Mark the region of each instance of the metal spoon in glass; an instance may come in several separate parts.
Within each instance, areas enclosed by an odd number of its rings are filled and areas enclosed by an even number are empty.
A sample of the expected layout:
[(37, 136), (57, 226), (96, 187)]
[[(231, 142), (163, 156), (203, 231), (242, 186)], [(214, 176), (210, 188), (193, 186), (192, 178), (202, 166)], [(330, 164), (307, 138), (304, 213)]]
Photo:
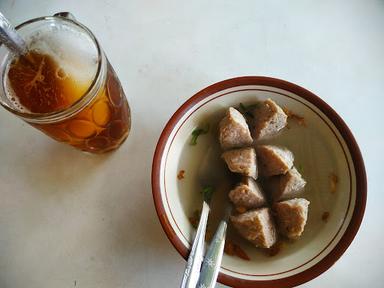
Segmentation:
[(12, 53), (18, 56), (20, 56), (26, 53), (27, 51), (27, 45), (24, 40), (18, 33), (5, 16), (0, 12), (0, 43), (5, 45)]

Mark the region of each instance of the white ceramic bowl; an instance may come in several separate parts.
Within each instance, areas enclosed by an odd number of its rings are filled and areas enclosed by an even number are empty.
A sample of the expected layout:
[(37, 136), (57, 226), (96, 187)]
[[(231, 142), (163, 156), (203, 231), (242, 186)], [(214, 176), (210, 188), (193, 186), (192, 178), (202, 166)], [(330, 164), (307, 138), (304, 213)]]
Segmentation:
[[(285, 246), (279, 254), (273, 257), (267, 257), (256, 248), (244, 241), (243, 247), (252, 260), (247, 261), (232, 256), (224, 255), (219, 276), (219, 282), (234, 287), (292, 287), (308, 281), (326, 271), (344, 252), (352, 241), (359, 228), (364, 212), (366, 200), (366, 177), (364, 165), (358, 146), (348, 127), (330, 106), (309, 91), (294, 84), (278, 79), (263, 77), (241, 77), (223, 81), (210, 86), (197, 93), (179, 108), (166, 125), (159, 140), (154, 157), (152, 172), (152, 185), (155, 204), (160, 221), (171, 242), (183, 257), (187, 258), (193, 237), (194, 231), (188, 219), (196, 208), (201, 206), (199, 171), (210, 143), (216, 136), (213, 130), (210, 135), (200, 136), (196, 146), (189, 146), (191, 131), (202, 123), (207, 121), (215, 123), (223, 116), (226, 108), (244, 103), (249, 103), (270, 98), (280, 105), (304, 117), (306, 127), (293, 124), (271, 142), (283, 145), (292, 150), (295, 156), (295, 166), (303, 168), (302, 174), (308, 183), (303, 197), (311, 201), (307, 226), (303, 235), (298, 241)], [(329, 176), (331, 172), (338, 176), (337, 191), (331, 194)], [(185, 170), (185, 179), (177, 180), (177, 174), (180, 169)], [(328, 223), (321, 220), (323, 212), (329, 212)]]

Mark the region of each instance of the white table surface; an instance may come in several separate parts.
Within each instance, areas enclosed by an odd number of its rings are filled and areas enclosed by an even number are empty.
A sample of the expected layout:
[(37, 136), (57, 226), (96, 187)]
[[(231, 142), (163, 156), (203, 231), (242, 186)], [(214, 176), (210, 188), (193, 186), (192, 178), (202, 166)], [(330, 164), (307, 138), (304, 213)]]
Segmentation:
[(382, 182), (384, 157), (382, 151), (384, 147), (383, 109), (384, 103), (384, 1), (333, 1), (226, 1), (222, 0), (200, 1), (142, 1), (106, 0), (102, 1), (0, 0), (0, 9), (15, 25), (31, 18), (69, 10), (96, 34), (120, 78), (132, 108), (133, 127), (129, 138), (117, 152), (101, 156), (90, 156), (50, 140), (1, 108), (0, 117), (0, 288), (78, 288), (178, 287), (185, 263), (166, 238), (155, 213), (151, 192), (150, 178), (152, 157), (157, 140), (166, 122), (178, 106), (203, 87), (226, 78), (242, 75), (265, 75), (285, 79), (303, 86), (320, 96), (340, 114), (352, 130), (362, 150), (367, 170), (369, 187), (366, 214), (358, 235), (343, 257), (328, 272), (301, 287), (384, 287), (383, 210), (384, 193)]

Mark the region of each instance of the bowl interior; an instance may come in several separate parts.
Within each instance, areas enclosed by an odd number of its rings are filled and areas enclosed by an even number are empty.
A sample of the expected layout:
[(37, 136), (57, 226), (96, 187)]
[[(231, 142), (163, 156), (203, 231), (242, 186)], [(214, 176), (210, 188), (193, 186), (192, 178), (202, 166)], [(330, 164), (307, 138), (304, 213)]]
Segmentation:
[[(250, 104), (270, 98), (280, 105), (303, 117), (305, 122), (305, 127), (292, 120), (288, 123), (289, 129), (285, 129), (276, 137), (265, 142), (285, 146), (295, 154), (295, 165), (307, 181), (307, 185), (303, 197), (310, 201), (308, 221), (303, 236), (295, 242), (286, 244), (276, 256), (270, 257), (241, 238), (229, 227), (228, 237), (241, 246), (250, 257), (250, 262), (233, 256), (224, 255), (221, 270), (221, 274), (240, 279), (255, 281), (267, 281), (291, 276), (302, 272), (322, 260), (335, 246), (342, 236), (351, 220), (354, 208), (356, 195), (356, 177), (350, 151), (338, 130), (322, 111), (310, 102), (297, 95), (282, 89), (261, 85), (249, 85), (233, 87), (210, 95), (191, 106), (177, 122), (170, 133), (161, 159), (160, 180), (160, 195), (169, 224), (176, 235), (176, 241), (186, 248), (190, 247), (195, 232), (188, 218), (201, 206), (202, 200), (200, 192), (203, 185), (210, 184), (216, 187), (216, 191), (213, 200), (210, 229), (214, 232), (230, 187), (226, 178), (226, 169), (220, 157), (220, 149), (217, 142), (217, 124), (224, 115), (226, 109), (231, 106), (238, 107), (240, 103)], [(210, 123), (210, 132), (199, 137), (197, 145), (190, 146), (191, 134), (194, 128)], [(336, 193), (332, 193), (330, 176), (333, 172), (338, 178)], [(180, 170), (185, 170), (185, 179), (178, 180), (177, 175)], [(322, 221), (323, 212), (329, 212), (328, 222)]]

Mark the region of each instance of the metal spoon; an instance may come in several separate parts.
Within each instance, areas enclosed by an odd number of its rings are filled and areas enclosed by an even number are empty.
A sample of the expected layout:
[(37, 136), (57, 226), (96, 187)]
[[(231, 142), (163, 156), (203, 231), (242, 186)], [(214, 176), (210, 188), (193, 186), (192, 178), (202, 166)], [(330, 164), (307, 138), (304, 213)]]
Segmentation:
[(1, 44), (3, 44), (14, 54), (20, 56), (26, 53), (27, 51), (27, 45), (24, 40), (18, 33), (14, 28), (6, 17), (0, 12), (0, 40)]
[(196, 288), (214, 288), (216, 283), (220, 268), (225, 244), (227, 225), (228, 220), (230, 216), (233, 207), (229, 204), (226, 209), (224, 218), (220, 223), (212, 240), (207, 250), (202, 266), (198, 282)]

